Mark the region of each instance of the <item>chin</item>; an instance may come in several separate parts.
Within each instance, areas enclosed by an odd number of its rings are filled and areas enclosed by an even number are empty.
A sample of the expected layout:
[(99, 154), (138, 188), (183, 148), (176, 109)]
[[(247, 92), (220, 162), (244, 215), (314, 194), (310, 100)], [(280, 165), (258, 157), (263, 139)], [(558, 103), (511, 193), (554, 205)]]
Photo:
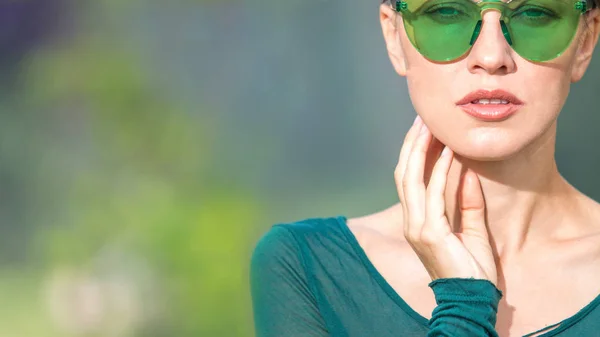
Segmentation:
[(478, 150), (470, 149), (466, 151), (455, 151), (455, 153), (461, 157), (474, 161), (489, 162), (494, 162), (507, 160), (519, 152), (509, 151), (494, 151), (486, 150), (480, 151)]
[(511, 137), (507, 134), (495, 134), (475, 135), (471, 133), (465, 138), (458, 142), (454, 141), (447, 143), (456, 154), (467, 159), (478, 161), (501, 161), (506, 160), (514, 156), (520, 152), (525, 148), (526, 144), (524, 140)]
[[(504, 161), (526, 151), (531, 151), (535, 152), (538, 147), (552, 146), (556, 129), (556, 120), (557, 114), (548, 114), (542, 118), (533, 118), (525, 111), (499, 122), (484, 122), (473, 119), (461, 111), (457, 114), (449, 115), (450, 118), (438, 118), (438, 116), (431, 118), (430, 129), (436, 138), (451, 148), (458, 156), (477, 161)], [(425, 115), (424, 120), (430, 119)]]

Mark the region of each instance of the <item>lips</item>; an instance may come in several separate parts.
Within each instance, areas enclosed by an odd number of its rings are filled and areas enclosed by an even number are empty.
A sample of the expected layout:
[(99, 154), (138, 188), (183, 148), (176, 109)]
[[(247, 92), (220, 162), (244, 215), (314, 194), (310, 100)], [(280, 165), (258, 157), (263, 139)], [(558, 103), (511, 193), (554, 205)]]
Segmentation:
[(461, 109), (470, 115), (480, 120), (487, 121), (500, 121), (506, 119), (515, 113), (524, 103), (512, 93), (499, 89), (490, 91), (484, 90), (479, 90), (471, 92), (456, 103)]
[(474, 91), (468, 94), (463, 98), (455, 104), (459, 105), (464, 105), (480, 99), (489, 99), (487, 100), (496, 99), (505, 100), (513, 104), (523, 104), (523, 102), (510, 92), (498, 89), (492, 91), (480, 90)]

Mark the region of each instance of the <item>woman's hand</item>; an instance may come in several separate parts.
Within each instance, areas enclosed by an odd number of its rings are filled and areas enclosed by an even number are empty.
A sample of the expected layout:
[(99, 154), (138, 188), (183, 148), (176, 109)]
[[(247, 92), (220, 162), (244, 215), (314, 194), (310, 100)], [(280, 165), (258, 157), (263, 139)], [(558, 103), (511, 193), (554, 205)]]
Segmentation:
[(404, 234), (407, 240), (420, 259), (433, 280), (441, 278), (466, 278), (485, 279), (497, 286), (497, 272), (485, 222), (485, 204), (478, 177), (473, 171), (466, 170), (460, 189), (459, 205), (462, 219), (460, 232), (454, 233), (445, 214), (445, 200), (444, 195), (448, 174), (453, 158), (453, 152), (436, 139), (432, 135), (418, 116), (406, 137), (400, 153), (399, 162), (395, 171), (395, 180), (403, 210), (404, 222)]

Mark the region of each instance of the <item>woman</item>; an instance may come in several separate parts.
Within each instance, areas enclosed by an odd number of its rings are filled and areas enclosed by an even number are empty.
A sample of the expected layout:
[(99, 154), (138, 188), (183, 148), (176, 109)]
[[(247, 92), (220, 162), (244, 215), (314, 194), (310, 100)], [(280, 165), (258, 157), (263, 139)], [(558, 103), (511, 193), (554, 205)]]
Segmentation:
[(418, 116), (404, 140), (395, 174), (400, 203), (378, 213), (353, 219), (343, 217), (317, 218), (275, 226), (259, 241), (252, 259), (251, 280), (257, 336), (377, 336), (600, 336), (600, 205), (575, 189), (558, 172), (554, 156), (557, 117), (565, 102), (571, 83), (581, 80), (588, 66), (600, 33), (600, 4), (571, 0), (525, 0), (472, 2), (467, 0), (402, 0), (380, 6), (380, 19), (391, 63), (398, 74), (407, 78), (410, 96)]

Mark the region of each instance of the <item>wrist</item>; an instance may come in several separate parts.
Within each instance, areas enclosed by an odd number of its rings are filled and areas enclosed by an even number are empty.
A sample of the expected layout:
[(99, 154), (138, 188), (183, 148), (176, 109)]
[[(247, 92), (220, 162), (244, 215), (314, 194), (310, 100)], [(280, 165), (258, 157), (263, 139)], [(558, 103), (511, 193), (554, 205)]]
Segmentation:
[(463, 278), (439, 278), (429, 283), (429, 287), (433, 290), (438, 304), (449, 300), (456, 301), (456, 300), (472, 302), (485, 302), (493, 305), (494, 309), (497, 309), (497, 305), (504, 294), (490, 281), (485, 279)]

